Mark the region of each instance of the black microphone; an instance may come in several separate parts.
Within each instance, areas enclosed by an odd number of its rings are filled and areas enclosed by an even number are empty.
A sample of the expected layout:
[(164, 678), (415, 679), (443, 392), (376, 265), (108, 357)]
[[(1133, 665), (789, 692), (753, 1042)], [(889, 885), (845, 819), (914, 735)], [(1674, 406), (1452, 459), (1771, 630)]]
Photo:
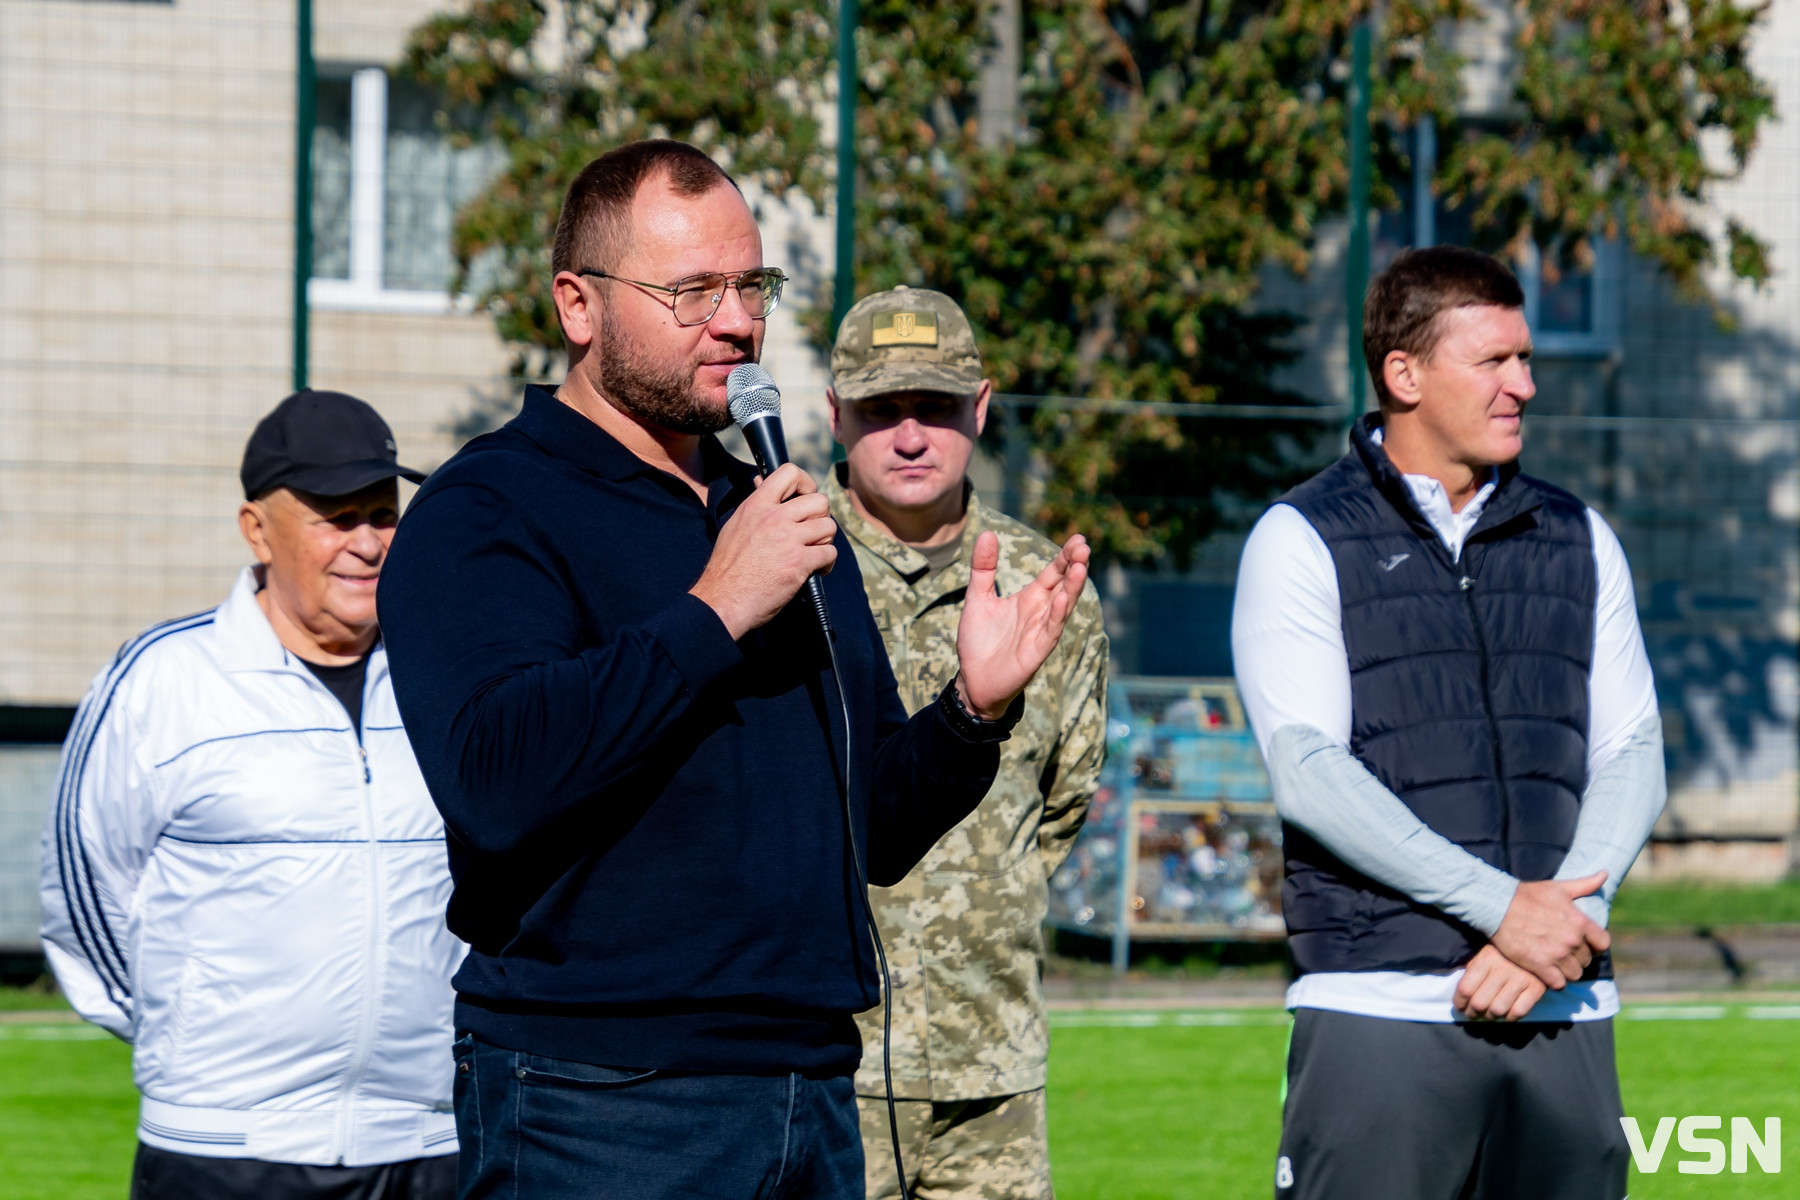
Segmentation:
[[(748, 445), (762, 475), (766, 477), (789, 460), (780, 413), (780, 392), (772, 377), (759, 363), (743, 363), (732, 369), (726, 383), (729, 412)], [(807, 589), (820, 624), (827, 638), (834, 640), (835, 636), (819, 575), (808, 578)]]

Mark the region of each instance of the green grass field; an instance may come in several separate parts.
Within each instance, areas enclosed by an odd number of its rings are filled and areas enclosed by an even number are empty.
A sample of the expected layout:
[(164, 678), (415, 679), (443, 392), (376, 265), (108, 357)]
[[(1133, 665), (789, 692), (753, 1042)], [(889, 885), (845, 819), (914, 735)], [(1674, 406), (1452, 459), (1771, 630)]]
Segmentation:
[[(1286, 1036), (1285, 1013), (1254, 1011), (1243, 1013), (1058, 1013), (1053, 1046), (1049, 1117), (1060, 1200), (1156, 1200), (1270, 1197), (1278, 1123), (1277, 1097)], [(0, 1023), (0, 1195), (9, 1200), (124, 1200), (136, 1108), (125, 1046), (78, 1025)], [(1760, 1130), (1764, 1117), (1781, 1117), (1791, 1139), (1800, 1115), (1800, 1008), (1729, 1006), (1630, 1010), (1616, 1028), (1625, 1107), (1650, 1133), (1658, 1117), (1712, 1114), (1750, 1117)], [(1746, 1174), (1682, 1175), (1675, 1168), (1683, 1153), (1672, 1144), (1659, 1173), (1632, 1180), (1633, 1200), (1750, 1200), (1793, 1196), (1800, 1160), (1788, 1152), (1782, 1175)]]
[[(1278, 1097), (1286, 1037), (1285, 1014), (1169, 1014), (1120, 1016), (1116, 1014), (1059, 1013), (1053, 1042), (1050, 1099), (1051, 1136), (1059, 1200), (1161, 1200), (1271, 1196), (1279, 1122)], [(1800, 1008), (1737, 1005), (1631, 1009), (1615, 1026), (1621, 1081), (1627, 1113), (1638, 1118), (1648, 1141), (1660, 1116), (1712, 1115), (1749, 1117), (1760, 1132), (1765, 1117), (1781, 1117), (1785, 1132), (1794, 1130), (1800, 1109)], [(1672, 1142), (1657, 1174), (1633, 1176), (1631, 1200), (1757, 1200), (1796, 1196), (1800, 1158), (1789, 1148), (1781, 1175), (1762, 1175), (1752, 1159), (1749, 1174), (1683, 1175), (1676, 1166), (1686, 1155)], [(1220, 1020), (1252, 1020), (1256, 1025), (1200, 1024)]]
[(1620, 890), (1612, 908), (1610, 929), (1733, 927), (1775, 924), (1800, 924), (1800, 878), (1769, 883), (1747, 884), (1717, 883), (1678, 883), (1636, 884), (1628, 881)]
[(85, 1025), (34, 1026), (8, 1023), (0, 1026), (0, 1195), (12, 1200), (125, 1200), (131, 1156), (135, 1142), (137, 1098), (131, 1083), (128, 1048), (104, 1033), (94, 1039)]

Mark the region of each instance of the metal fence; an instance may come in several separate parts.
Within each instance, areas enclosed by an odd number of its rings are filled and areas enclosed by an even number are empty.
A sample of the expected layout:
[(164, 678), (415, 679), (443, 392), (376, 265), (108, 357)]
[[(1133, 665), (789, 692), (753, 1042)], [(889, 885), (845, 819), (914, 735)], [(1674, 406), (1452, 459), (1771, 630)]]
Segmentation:
[[(1638, 881), (1690, 878), (1748, 882), (1780, 879), (1791, 873), (1800, 821), (1800, 661), (1800, 420), (1533, 414), (1526, 419), (1525, 470), (1571, 491), (1602, 513), (1620, 537), (1632, 569), (1639, 611), (1665, 725), (1671, 800), (1652, 845), (1633, 873)], [(1230, 598), (1244, 530), (1215, 534), (1184, 575), (1150, 572), (1113, 573), (1107, 583), (1126, 671), (1146, 673), (1228, 674)], [(1292, 410), (1236, 408), (1209, 414), (1212, 420), (1295, 420)], [(1320, 461), (1296, 464), (1298, 476), (1322, 465), (1344, 442), (1325, 438)], [(1315, 420), (1343, 422), (1340, 409), (1316, 411)]]
[(1800, 421), (1782, 420), (1546, 416), (1528, 418), (1527, 470), (1576, 492), (1606, 516), (1620, 537), (1631, 566), (1663, 718), (1672, 798), (1651, 851), (1636, 870), (1642, 879), (1691, 874), (1740, 879), (1775, 879), (1791, 871), (1800, 776), (1795, 727), (1800, 719), (1800, 669), (1796, 660), (1800, 610)]
[[(0, 704), (68, 706), (120, 641), (151, 622), (218, 603), (246, 556), (233, 525), (236, 461), (250, 427), (289, 386), (296, 238), (313, 237), (309, 378), (369, 398), (393, 423), (404, 460), (427, 468), (508, 413), (518, 394), (490, 319), (444, 291), (450, 212), (484, 168), (480, 153), (445, 142), (395, 71), (408, 30), (443, 6), (435, 0), (379, 0), (321, 10), (315, 54), (322, 75), (311, 211), (295, 208), (295, 11), (292, 3), (186, 0), (179, 4), (0, 4), (0, 490)], [(1725, 342), (1706, 332), (1707, 314), (1683, 316), (1621, 259), (1617, 361), (1566, 392), (1561, 413), (1540, 399), (1527, 423), (1527, 469), (1579, 493), (1613, 522), (1630, 558), (1665, 719), (1673, 803), (1635, 877), (1770, 880), (1789, 874), (1795, 844), (1800, 668), (1800, 419), (1737, 419), (1800, 410), (1800, 325), (1785, 292), (1732, 301), (1746, 332)], [(1151, 643), (1177, 648), (1158, 669), (1171, 674), (1229, 674), (1227, 621), (1241, 530), (1218, 533), (1183, 574), (1106, 573), (1120, 674), (1143, 671)], [(790, 447), (815, 470), (831, 458), (821, 392), (827, 375), (796, 315), (829, 284), (829, 219), (765, 196), (758, 203), (767, 247), (795, 276), (793, 299), (771, 318), (764, 356), (788, 390)], [(37, 838), (54, 783), (54, 747), (0, 745), (0, 950), (36, 940)], [(1306, 395), (1343, 396), (1343, 287), (1330, 272), (1336, 236), (1322, 229), (1317, 287), (1267, 297), (1308, 316)], [(1348, 410), (1166, 406), (1194, 423), (1280, 420), (1323, 437), (1295, 436), (1297, 474), (1328, 459)], [(1800, 158), (1777, 128), (1743, 197), (1777, 229), (1800, 191)], [(985, 463), (994, 497), (1016, 511), (1031, 489), (1030, 453)], [(1001, 396), (1001, 408), (1136, 409), (1130, 401)], [(1692, 395), (1698, 417), (1619, 415), (1674, 411)], [(1617, 362), (1635, 372), (1621, 396)]]
[[(1746, 882), (1777, 880), (1791, 873), (1800, 820), (1800, 535), (1800, 421), (1533, 415), (1527, 421), (1526, 470), (1577, 493), (1605, 515), (1620, 537), (1630, 561), (1664, 719), (1672, 802), (1632, 876), (1638, 882), (1688, 878)], [(1180, 577), (1115, 572), (1103, 579), (1121, 649), (1174, 637), (1205, 644), (1180, 648), (1228, 664), (1229, 596), (1243, 530), (1217, 534), (1190, 573)], [(54, 748), (17, 746), (0, 756), (0, 949), (34, 940), (37, 838), (54, 779)], [(1306, 412), (1220, 407), (1204, 419), (1343, 422), (1341, 409)], [(1080, 404), (1056, 398), (1006, 397), (1006, 404)], [(1300, 471), (1319, 465), (1342, 443), (1326, 438), (1321, 462), (1295, 464)], [(1130, 602), (1134, 593), (1162, 597), (1156, 605)], [(1030, 486), (1015, 478), (1005, 490), (1017, 494)], [(1139, 662), (1123, 661), (1119, 673), (1141, 670)], [(504, 401), (488, 421), (505, 419)]]

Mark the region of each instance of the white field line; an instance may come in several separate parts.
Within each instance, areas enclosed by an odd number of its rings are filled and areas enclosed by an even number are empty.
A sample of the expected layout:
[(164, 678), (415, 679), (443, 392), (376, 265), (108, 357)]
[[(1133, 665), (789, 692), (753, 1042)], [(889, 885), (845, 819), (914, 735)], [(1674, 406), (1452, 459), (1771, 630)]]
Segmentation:
[[(1050, 1012), (1049, 1023), (1053, 1029), (1080, 1028), (1134, 1028), (1232, 1026), (1279, 1026), (1288, 1024), (1292, 1017), (1285, 1010), (1261, 1008), (1246, 1009), (1190, 1011), (1170, 1010), (1148, 1011), (1061, 1010)], [(1739, 1017), (1758, 1020), (1800, 1020), (1800, 1005), (1731, 1007), (1720, 1005), (1628, 1005), (1620, 1012), (1621, 1019), (1639, 1021), (1708, 1021)]]
[(1281, 1026), (1289, 1023), (1291, 1016), (1284, 1010), (1266, 1008), (1204, 1011), (1178, 1011), (1124, 1012), (1100, 1010), (1057, 1011), (1049, 1014), (1051, 1028), (1118, 1028), (1218, 1026)]
[(0, 1025), (0, 1040), (56, 1041), (105, 1040), (112, 1037), (107, 1031), (96, 1026), (85, 1024), (10, 1024)]
[(1629, 1020), (1718, 1020), (1726, 1017), (1728, 1009), (1724, 1006), (1687, 1005), (1661, 1005), (1624, 1006), (1620, 1016)]
[[(1057, 1011), (1049, 1014), (1052, 1028), (1112, 1028), (1282, 1026), (1292, 1019), (1285, 1010), (1261, 1009), (1236, 1009), (1232, 1010), (1126, 1012), (1098, 1010)], [(59, 1041), (104, 1040), (111, 1036), (104, 1030), (88, 1024), (9, 1024), (0, 1025), (0, 1040)], [(1625, 1006), (1620, 1017), (1630, 1020), (1722, 1020), (1732, 1014), (1726, 1006), (1689, 1005)], [(1758, 1020), (1800, 1020), (1800, 1005), (1783, 1006), (1752, 1006), (1742, 1009), (1741, 1017)]]

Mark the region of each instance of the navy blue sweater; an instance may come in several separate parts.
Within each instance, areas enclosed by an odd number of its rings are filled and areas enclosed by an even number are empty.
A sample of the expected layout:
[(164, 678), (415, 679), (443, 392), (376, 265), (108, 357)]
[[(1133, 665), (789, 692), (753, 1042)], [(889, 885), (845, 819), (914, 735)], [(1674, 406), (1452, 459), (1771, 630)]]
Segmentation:
[[(846, 845), (842, 799), (843, 719), (822, 636), (802, 596), (771, 623), (735, 643), (714, 611), (687, 592), (704, 570), (720, 526), (752, 488), (755, 472), (706, 439), (707, 503), (543, 389), (528, 388), (522, 414), (499, 431), (472, 441), (429, 479), (407, 510), (382, 575), (379, 608), (396, 694), (417, 758), (450, 833), (450, 928), (473, 947), (456, 977), (458, 1026), (505, 1047), (605, 1065), (741, 1073), (850, 1074), (861, 1056), (852, 1014), (879, 1003), (875, 962)], [(825, 579), (851, 711), (851, 799), (870, 882), (891, 886), (980, 801), (997, 771), (998, 747), (962, 739), (934, 705), (908, 721), (850, 549), (840, 533), (836, 569)]]

